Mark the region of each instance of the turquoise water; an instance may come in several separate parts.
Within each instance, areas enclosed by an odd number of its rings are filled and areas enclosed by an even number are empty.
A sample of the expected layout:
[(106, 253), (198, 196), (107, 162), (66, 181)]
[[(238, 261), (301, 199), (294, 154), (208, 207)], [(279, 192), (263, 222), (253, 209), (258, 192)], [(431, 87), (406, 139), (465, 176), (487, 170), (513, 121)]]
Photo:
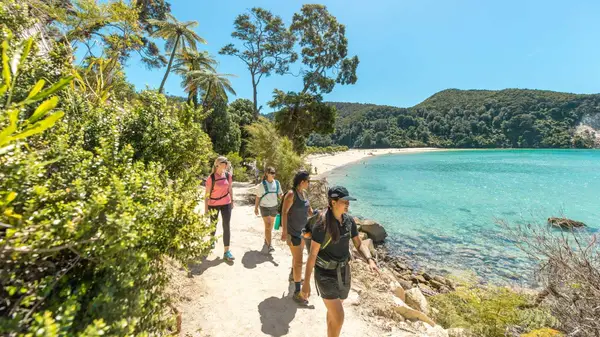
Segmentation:
[(451, 151), (413, 154), (378, 156), (336, 170), (328, 177), (329, 183), (345, 185), (358, 200), (351, 203), (351, 213), (376, 220), (383, 224), (390, 235), (388, 244), (394, 251), (408, 256), (417, 265), (443, 272), (474, 271), (485, 279), (500, 283), (531, 281), (532, 262), (504, 238), (495, 220), (501, 219), (516, 223), (544, 223), (549, 216), (562, 216), (585, 222), (593, 232), (600, 228), (600, 151), (560, 150), (485, 150), (481, 151)]

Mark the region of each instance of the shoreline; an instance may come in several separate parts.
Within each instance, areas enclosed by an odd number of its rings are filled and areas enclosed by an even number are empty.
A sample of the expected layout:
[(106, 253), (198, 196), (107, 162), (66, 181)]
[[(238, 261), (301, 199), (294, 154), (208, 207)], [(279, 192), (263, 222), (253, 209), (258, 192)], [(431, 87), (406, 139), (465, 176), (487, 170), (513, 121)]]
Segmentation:
[(317, 174), (314, 175), (318, 179), (326, 177), (328, 173), (334, 170), (359, 161), (363, 159), (382, 155), (397, 154), (408, 154), (443, 151), (450, 151), (453, 149), (429, 148), (392, 148), (390, 149), (353, 149), (343, 152), (339, 152), (332, 154), (326, 154), (310, 155), (306, 158), (312, 168), (317, 170)]

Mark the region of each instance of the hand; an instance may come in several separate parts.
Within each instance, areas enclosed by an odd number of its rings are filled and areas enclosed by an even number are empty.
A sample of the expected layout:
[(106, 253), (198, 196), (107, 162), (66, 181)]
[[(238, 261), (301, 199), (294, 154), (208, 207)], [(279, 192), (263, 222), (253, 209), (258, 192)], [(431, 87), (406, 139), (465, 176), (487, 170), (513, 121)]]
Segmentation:
[(287, 241), (287, 231), (282, 231), (281, 240), (283, 241)]
[(375, 273), (375, 274), (379, 275), (380, 273), (379, 269), (377, 265), (373, 259), (369, 259), (369, 265), (371, 272)]
[(205, 215), (208, 215), (208, 207), (205, 207), (204, 212)]
[(234, 204), (233, 199), (231, 203), (230, 206), (231, 204), (230, 209), (232, 209), (234, 208)]
[(256, 208), (254, 210), (255, 215), (258, 216), (259, 216), (259, 210), (260, 209)]
[(301, 292), (302, 292), (302, 296), (303, 296), (305, 300), (309, 300), (308, 299), (310, 296), (311, 291), (310, 282), (305, 281), (303, 284)]

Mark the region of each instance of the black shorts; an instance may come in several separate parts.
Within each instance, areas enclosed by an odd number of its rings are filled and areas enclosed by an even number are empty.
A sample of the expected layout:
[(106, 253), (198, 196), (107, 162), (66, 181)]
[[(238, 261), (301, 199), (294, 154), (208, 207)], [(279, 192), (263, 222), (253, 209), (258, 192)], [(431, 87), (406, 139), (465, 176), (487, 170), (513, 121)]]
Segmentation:
[(297, 237), (290, 234), (287, 235), (287, 239), (288, 245), (291, 241), (291, 245), (294, 246), (298, 246), (300, 245), (302, 240), (301, 237)]
[[(318, 292), (323, 299), (339, 299), (343, 300), (347, 299), (351, 285), (351, 277), (350, 266), (347, 264), (345, 268), (343, 268), (341, 273), (342, 279), (342, 284), (341, 288), (339, 283), (336, 270), (329, 270), (323, 269), (317, 266), (314, 267), (315, 282)], [(344, 282), (347, 273), (348, 280)]]

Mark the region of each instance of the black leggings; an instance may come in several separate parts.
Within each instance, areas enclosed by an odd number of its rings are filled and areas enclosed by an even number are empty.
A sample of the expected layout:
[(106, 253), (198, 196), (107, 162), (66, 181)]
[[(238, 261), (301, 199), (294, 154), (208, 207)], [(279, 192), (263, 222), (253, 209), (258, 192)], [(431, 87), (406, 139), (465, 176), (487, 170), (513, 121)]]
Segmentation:
[[(230, 231), (231, 209), (231, 204), (219, 206), (208, 206), (209, 211), (216, 210), (215, 214), (210, 216), (211, 222), (217, 221), (219, 213), (220, 212), (222, 216), (223, 234), (223, 242), (226, 247), (230, 245)], [(210, 235), (214, 236), (216, 232), (216, 227), (215, 230)]]

